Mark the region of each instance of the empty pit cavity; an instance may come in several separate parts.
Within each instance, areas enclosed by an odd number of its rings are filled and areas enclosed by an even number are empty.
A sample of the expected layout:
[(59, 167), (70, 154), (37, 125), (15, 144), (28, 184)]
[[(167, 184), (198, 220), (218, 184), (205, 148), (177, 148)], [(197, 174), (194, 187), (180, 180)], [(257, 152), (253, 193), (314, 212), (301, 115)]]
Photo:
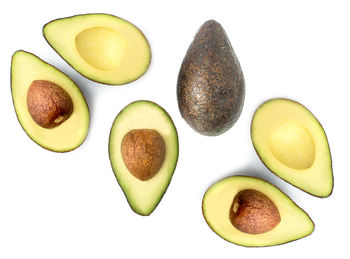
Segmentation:
[(76, 48), (78, 52), (81, 56), (88, 64), (97, 69), (107, 71), (115, 69), (118, 65), (123, 55), (124, 50), (125, 46), (125, 42), (123, 38), (115, 31), (111, 29), (103, 27), (94, 27), (85, 30), (81, 32), (76, 36), (75, 41)]
[(294, 169), (301, 170), (307, 169), (311, 167), (314, 161), (315, 157), (315, 146), (313, 138), (309, 132), (304, 126), (297, 122), (293, 121), (290, 121), (283, 124), (274, 130), (271, 134), (269, 140), (269, 146), (271, 151), (277, 160), (278, 160), (283, 164), (289, 167)]

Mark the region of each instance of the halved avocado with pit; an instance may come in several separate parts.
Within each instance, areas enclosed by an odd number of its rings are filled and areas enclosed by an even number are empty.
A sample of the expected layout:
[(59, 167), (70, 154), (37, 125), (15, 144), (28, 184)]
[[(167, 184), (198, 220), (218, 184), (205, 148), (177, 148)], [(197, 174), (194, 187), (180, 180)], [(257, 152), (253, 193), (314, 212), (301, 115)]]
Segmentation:
[(179, 149), (177, 132), (174, 124), (168, 113), (161, 106), (149, 101), (137, 101), (128, 105), (117, 115), (112, 126), (109, 139), (109, 156), (112, 168), (117, 180), (123, 191), (131, 208), (137, 213), (141, 215), (150, 215), (157, 206), (164, 194), (172, 178), (177, 162)]
[(285, 194), (273, 185), (259, 178), (246, 176), (232, 176), (223, 179), (212, 185), (205, 193), (202, 204), (203, 216), (210, 227), (214, 232), (227, 241), (243, 246), (252, 247), (272, 246), (289, 242), (310, 235), (314, 229), (314, 224), (308, 215)]
[(112, 15), (104, 14), (85, 14), (54, 20), (46, 24), (43, 29), (43, 34), (45, 38), (54, 50), (69, 64), (76, 70), (84, 76), (94, 81), (106, 84), (115, 85), (125, 84), (134, 81), (143, 75), (148, 68), (151, 60), (151, 53), (150, 46), (145, 36), (136, 26), (121, 18)]
[(59, 152), (65, 152), (73, 150), (82, 144), (86, 137), (88, 132), (90, 118), (88, 106), (82, 93), (78, 87), (69, 77), (59, 70), (31, 53), (20, 50), (13, 54), (11, 68), (11, 86), (13, 101), (17, 117), (22, 127), (31, 139), (41, 146), (49, 150)]
[(314, 115), (304, 106), (299, 103), (292, 100), (280, 98), (276, 98), (267, 101), (257, 108), (252, 120), (251, 127), (251, 136), (254, 147), (261, 160), (269, 169), (272, 172), (286, 181), (306, 192), (319, 197), (327, 197), (332, 193), (333, 185), (332, 161), (328, 141), (325, 133), (321, 125)]

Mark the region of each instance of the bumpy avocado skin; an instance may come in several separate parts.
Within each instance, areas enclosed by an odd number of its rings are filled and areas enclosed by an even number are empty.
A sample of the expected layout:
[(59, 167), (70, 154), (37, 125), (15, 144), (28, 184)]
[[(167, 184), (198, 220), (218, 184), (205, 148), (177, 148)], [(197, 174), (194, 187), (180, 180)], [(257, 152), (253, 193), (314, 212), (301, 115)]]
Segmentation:
[(229, 40), (224, 30), (220, 24), (212, 19), (203, 24), (197, 33), (186, 54), (184, 59), (178, 77), (177, 90), (178, 105), (182, 116), (191, 127), (198, 132), (204, 135), (212, 136), (219, 135), (231, 128), (238, 119), (241, 113), (243, 107), (245, 92), (245, 84), (243, 74), (238, 60), (233, 50)]

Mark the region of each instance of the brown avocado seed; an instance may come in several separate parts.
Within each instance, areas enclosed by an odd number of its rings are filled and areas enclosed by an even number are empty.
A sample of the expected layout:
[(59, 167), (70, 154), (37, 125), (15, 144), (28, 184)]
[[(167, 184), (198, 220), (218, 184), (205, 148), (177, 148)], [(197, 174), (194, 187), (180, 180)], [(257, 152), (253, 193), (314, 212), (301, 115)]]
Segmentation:
[(122, 141), (121, 148), (122, 157), (125, 164), (128, 170), (137, 178), (144, 181), (149, 179), (153, 177), (159, 170), (164, 162), (165, 154), (165, 144), (163, 139), (160, 134), (156, 131), (151, 129), (139, 129), (135, 130), (132, 130), (125, 135)]
[(267, 232), (273, 229), (281, 220), (279, 212), (277, 208), (270, 198), (258, 191), (249, 189), (238, 192), (235, 197), (232, 204), (229, 215), (231, 223), (235, 227), (239, 230), (246, 233), (253, 234), (258, 234)]
[(67, 92), (63, 88), (52, 82), (44, 80), (34, 80), (31, 84), (28, 90), (27, 95), (27, 107), (30, 114), (33, 119), (36, 123), (42, 127), (47, 128), (52, 128), (56, 127), (62, 123), (69, 118), (73, 111), (73, 103), (71, 98)]

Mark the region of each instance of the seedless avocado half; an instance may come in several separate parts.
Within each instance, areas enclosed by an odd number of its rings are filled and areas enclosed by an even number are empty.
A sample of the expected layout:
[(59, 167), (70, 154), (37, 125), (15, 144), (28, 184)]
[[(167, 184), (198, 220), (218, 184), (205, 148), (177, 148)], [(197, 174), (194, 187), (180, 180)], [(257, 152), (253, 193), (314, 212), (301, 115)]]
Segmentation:
[(148, 68), (151, 61), (151, 53), (150, 46), (145, 36), (136, 26), (125, 20), (115, 16), (106, 14), (85, 14), (54, 20), (46, 24), (43, 29), (43, 34), (45, 38), (54, 50), (69, 64), (76, 70), (84, 76), (94, 81), (106, 84), (115, 85), (125, 84), (134, 81), (143, 75)]
[(331, 156), (327, 138), (325, 133), (321, 125), (312, 113), (305, 107), (299, 103), (288, 99), (277, 98), (269, 100), (262, 104), (256, 111), (253, 117), (251, 125), (251, 136), (254, 147), (261, 160), (269, 169), (272, 172), (286, 181), (306, 192), (319, 197), (327, 197), (332, 193), (333, 187), (333, 177)]
[[(18, 120), (29, 137), (39, 145), (49, 150), (59, 152), (65, 152), (73, 150), (82, 144), (86, 137), (88, 132), (90, 118), (88, 106), (82, 93), (76, 84), (66, 75), (59, 70), (30, 53), (21, 50), (14, 53), (11, 66), (11, 86), (13, 101)], [(30, 86), (34, 80), (46, 80), (55, 83), (65, 90), (71, 98), (73, 103), (73, 111), (69, 118), (56, 127), (48, 129), (40, 126), (35, 122), (28, 111), (27, 102), (27, 93)]]
[[(136, 101), (126, 106), (116, 117), (112, 126), (109, 139), (109, 154), (111, 165), (117, 180), (123, 191), (131, 208), (137, 213), (141, 215), (150, 215), (159, 203), (165, 192), (170, 182), (177, 163), (179, 146), (178, 145), (178, 135), (174, 124), (171, 118), (163, 108), (153, 102), (147, 101)], [(121, 147), (122, 141), (125, 135), (132, 130), (137, 130), (140, 129), (148, 129), (155, 130), (163, 138), (165, 145), (165, 156), (163, 164), (157, 173), (150, 179), (143, 181), (138, 179), (130, 173), (123, 160), (121, 152)]]
[[(212, 230), (221, 237), (228, 241), (242, 246), (253, 247), (272, 246), (289, 242), (310, 235), (314, 229), (314, 225), (310, 217), (285, 194), (273, 185), (261, 179), (247, 176), (232, 176), (224, 179), (212, 185), (205, 193), (202, 204), (203, 215), (206, 221)], [(248, 189), (252, 189), (260, 192), (266, 195), (276, 206), (279, 212), (281, 220), (273, 229), (267, 232), (258, 234), (249, 234), (241, 231), (234, 227), (230, 220), (229, 215), (233, 200), (237, 193)]]

